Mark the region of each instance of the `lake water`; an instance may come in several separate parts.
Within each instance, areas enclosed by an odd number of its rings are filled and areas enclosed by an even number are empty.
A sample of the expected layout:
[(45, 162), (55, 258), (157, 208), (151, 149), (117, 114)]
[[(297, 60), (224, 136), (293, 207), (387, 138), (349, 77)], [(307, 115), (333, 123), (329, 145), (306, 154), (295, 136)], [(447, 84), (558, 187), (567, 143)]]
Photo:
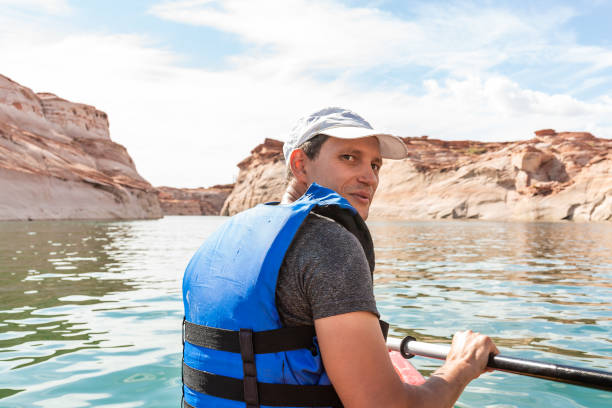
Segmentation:
[[(169, 217), (153, 221), (103, 222), (66, 221), (0, 223), (0, 407), (178, 407), (180, 401), (181, 323), (182, 317), (181, 286), (182, 272), (195, 249), (225, 219), (221, 217)], [(455, 222), (370, 222), (376, 248), (377, 268), (375, 275), (376, 295), (383, 318), (392, 324), (391, 335), (411, 335), (422, 341), (448, 343), (453, 332), (468, 328), (492, 335), (504, 355), (612, 371), (612, 224)], [(457, 407), (612, 407), (612, 393), (497, 372), (484, 375), (470, 384), (458, 402)], [(412, 363), (428, 376), (441, 362), (416, 356)]]

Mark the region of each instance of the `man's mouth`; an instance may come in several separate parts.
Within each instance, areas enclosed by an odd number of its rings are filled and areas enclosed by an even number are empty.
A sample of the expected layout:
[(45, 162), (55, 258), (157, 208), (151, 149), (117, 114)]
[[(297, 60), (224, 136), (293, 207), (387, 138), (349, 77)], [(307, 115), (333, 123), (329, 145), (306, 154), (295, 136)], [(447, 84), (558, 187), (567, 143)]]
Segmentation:
[(356, 192), (349, 194), (357, 200), (357, 202), (364, 204), (368, 204), (370, 203), (371, 195), (365, 192)]

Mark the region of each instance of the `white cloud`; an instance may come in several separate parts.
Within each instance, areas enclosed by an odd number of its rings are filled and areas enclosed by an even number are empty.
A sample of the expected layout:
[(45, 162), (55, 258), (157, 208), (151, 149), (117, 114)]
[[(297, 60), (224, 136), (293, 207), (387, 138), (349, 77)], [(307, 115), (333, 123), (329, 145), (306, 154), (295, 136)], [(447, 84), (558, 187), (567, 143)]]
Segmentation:
[[(166, 2), (152, 7), (151, 12), (158, 17), (182, 23), (212, 27), (238, 35), (253, 47), (248, 62), (283, 71), (302, 72), (317, 69), (359, 70), (380, 66), (420, 65), (450, 72), (456, 76), (481, 72), (505, 61), (522, 58), (532, 58), (547, 45), (546, 33), (572, 15), (568, 9), (560, 8), (540, 17), (512, 14), (502, 9), (484, 8), (473, 5), (415, 5), (416, 17), (410, 21), (401, 19), (389, 13), (373, 8), (352, 8), (330, 1), (288, 0), (265, 0), (254, 2), (247, 0), (232, 0), (226, 1), (203, 0), (193, 1)], [(234, 58), (237, 64), (244, 63), (244, 56)]]
[(190, 0), (161, 3), (152, 7), (150, 12), (161, 18), (181, 23), (211, 27), (237, 35), (251, 46), (249, 53), (232, 57), (235, 66), (248, 66), (254, 72), (273, 72), (277, 75), (305, 75), (316, 71), (335, 70), (346, 78), (369, 69), (414, 66), (430, 67), (432, 73), (445, 71), (455, 78), (481, 74), (507, 63), (527, 68), (536, 67), (535, 76), (549, 67), (554, 73), (557, 65), (566, 66), (570, 63), (582, 66), (572, 71), (571, 86), (579, 88), (582, 80), (599, 71), (612, 67), (612, 50), (608, 48), (577, 44), (572, 31), (559, 29), (579, 13), (562, 5), (545, 11), (528, 9), (522, 12), (467, 2), (417, 3), (413, 6), (414, 17), (408, 21), (376, 8), (350, 7), (331, 1), (289, 0), (262, 0), (255, 2), (247, 0)]
[[(426, 115), (429, 110), (443, 112), (441, 119), (453, 126), (452, 131), (430, 117), (424, 123), (431, 123), (433, 132), (437, 127), (442, 138), (463, 138), (487, 140), (513, 140), (531, 137), (533, 131), (541, 128), (552, 127), (560, 131), (569, 130), (580, 130), (591, 131), (603, 138), (612, 135), (612, 105), (609, 100), (589, 103), (561, 94), (552, 95), (523, 88), (505, 77), (497, 76), (484, 80), (472, 77), (465, 80), (447, 80), (443, 86), (433, 81), (428, 84), (429, 91), (416, 106), (424, 106), (419, 115)], [(597, 122), (598, 126), (590, 125)]]
[[(49, 91), (76, 102), (92, 104), (109, 114), (112, 139), (126, 146), (142, 175), (155, 185), (196, 186), (230, 182), (236, 164), (266, 137), (281, 138), (298, 117), (327, 105), (346, 106), (363, 115), (377, 127), (387, 128), (402, 136), (426, 135), (446, 139), (512, 140), (530, 138), (533, 130), (549, 127), (561, 130), (587, 130), (601, 137), (612, 137), (612, 99), (605, 97), (585, 102), (570, 96), (533, 91), (503, 75), (490, 73), (489, 69), (500, 62), (536, 55), (549, 41), (530, 22), (498, 10), (440, 10), (438, 14), (422, 11), (418, 19), (408, 22), (376, 9), (353, 9), (328, 1), (319, 2), (287, 1), (275, 2), (197, 2), (165, 3), (152, 9), (154, 14), (177, 21), (208, 25), (237, 34), (254, 47), (245, 55), (235, 55), (230, 69), (219, 71), (181, 67), (182, 56), (161, 48), (145, 36), (57, 31), (25, 21), (0, 19), (0, 55), (4, 55), (0, 72), (37, 91)], [(389, 66), (416, 65), (452, 72), (448, 77), (414, 84), (423, 91), (417, 94), (404, 90), (354, 82), (354, 72)], [(332, 69), (341, 73), (323, 81), (317, 74)], [(560, 13), (556, 20), (543, 22), (551, 26), (568, 14)], [(598, 51), (582, 48), (580, 52), (593, 56)]]
[(369, 92), (353, 95), (363, 103), (363, 110), (375, 126), (392, 129), (401, 136), (416, 136), (425, 135), (446, 140), (466, 140), (498, 141), (527, 139), (533, 137), (533, 131), (545, 128), (553, 128), (559, 131), (589, 131), (597, 136), (610, 138), (612, 134), (612, 98), (603, 98), (596, 102), (587, 103), (565, 95), (552, 95), (523, 88), (505, 77), (498, 76), (487, 79), (472, 77), (460, 80), (452, 79), (441, 81), (429, 80), (424, 86), (426, 90), (423, 95), (411, 95), (400, 92)]
[(372, 62), (393, 53), (398, 44), (395, 40), (400, 33), (416, 45), (421, 39), (421, 33), (410, 23), (403, 22), (377, 10), (361, 8), (350, 8), (328, 1), (319, 2), (298, 0), (276, 1), (241, 1), (232, 0), (221, 3), (214, 1), (191, 1), (159, 4), (150, 10), (156, 16), (178, 22), (208, 26), (239, 35), (245, 41), (254, 47), (249, 55), (234, 58), (235, 65), (257, 62), (257, 69), (273, 69), (283, 72), (301, 72), (313, 69), (344, 69), (354, 67), (370, 66)]

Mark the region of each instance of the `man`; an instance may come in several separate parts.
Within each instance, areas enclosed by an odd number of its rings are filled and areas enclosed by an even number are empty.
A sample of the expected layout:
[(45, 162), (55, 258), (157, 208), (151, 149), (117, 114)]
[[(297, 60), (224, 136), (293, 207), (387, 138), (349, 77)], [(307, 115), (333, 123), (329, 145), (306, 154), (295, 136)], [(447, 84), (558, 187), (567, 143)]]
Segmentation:
[(485, 371), (489, 355), (498, 351), (489, 338), (469, 331), (456, 333), (447, 361), (421, 386), (404, 385), (395, 372), (388, 355), (374, 298), (371, 273), (374, 267), (373, 245), (365, 223), (377, 187), (383, 158), (400, 159), (407, 157), (407, 149), (401, 139), (375, 130), (359, 115), (341, 108), (327, 108), (301, 119), (290, 133), (283, 150), (289, 171), (289, 182), (280, 206), (262, 205), (235, 216), (200, 248), (186, 270), (183, 289), (186, 315), (186, 340), (184, 352), (185, 402), (193, 406), (253, 407), (261, 405), (302, 406), (340, 406), (340, 401), (346, 407), (451, 407), (466, 385)]

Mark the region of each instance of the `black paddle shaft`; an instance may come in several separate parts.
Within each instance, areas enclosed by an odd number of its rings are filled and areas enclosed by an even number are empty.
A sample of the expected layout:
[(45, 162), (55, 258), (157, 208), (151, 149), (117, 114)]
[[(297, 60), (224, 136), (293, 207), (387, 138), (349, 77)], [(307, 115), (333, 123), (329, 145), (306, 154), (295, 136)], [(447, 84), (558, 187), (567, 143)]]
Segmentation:
[(488, 367), (503, 371), (560, 382), (600, 389), (608, 391), (612, 391), (612, 373), (599, 370), (587, 369), (564, 365), (554, 364), (524, 359), (513, 358), (500, 355), (490, 357)]

